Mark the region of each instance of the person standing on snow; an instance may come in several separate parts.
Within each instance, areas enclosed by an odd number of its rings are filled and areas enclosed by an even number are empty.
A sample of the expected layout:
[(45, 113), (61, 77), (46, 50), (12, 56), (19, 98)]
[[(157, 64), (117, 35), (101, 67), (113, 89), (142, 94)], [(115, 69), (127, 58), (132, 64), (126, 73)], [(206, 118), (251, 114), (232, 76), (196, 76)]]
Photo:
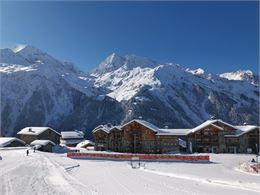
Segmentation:
[(27, 148), (26, 154), (27, 152), (27, 157), (29, 154), (29, 150)]

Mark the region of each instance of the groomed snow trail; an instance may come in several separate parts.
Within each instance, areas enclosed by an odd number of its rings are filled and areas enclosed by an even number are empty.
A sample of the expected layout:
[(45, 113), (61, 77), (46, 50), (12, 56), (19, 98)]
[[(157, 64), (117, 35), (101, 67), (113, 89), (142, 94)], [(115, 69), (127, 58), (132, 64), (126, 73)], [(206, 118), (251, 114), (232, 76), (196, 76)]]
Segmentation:
[(29, 195), (33, 194), (35, 195), (66, 194), (83, 194), (83, 186), (82, 186), (74, 180), (72, 178), (65, 170), (58, 165), (54, 163), (45, 155), (43, 153), (30, 151), (29, 156), (26, 156), (26, 149), (20, 149), (16, 150), (0, 150), (0, 153), (3, 159), (0, 162), (1, 169), (0, 174), (1, 179), (0, 186), (0, 195)]
[(216, 155), (210, 154), (212, 160), (216, 163), (187, 163), (181, 162), (177, 163), (157, 162), (145, 162), (145, 168), (136, 169), (132, 169), (128, 161), (87, 160), (73, 159), (67, 158), (65, 154), (46, 153), (37, 151), (34, 153), (30, 150), (30, 155), (26, 157), (26, 148), (20, 149), (0, 150), (0, 154), (3, 158), (0, 162), (0, 175), (1, 179), (0, 186), (0, 195), (39, 195), (66, 194), (76, 195), (80, 194), (93, 195), (151, 195), (209, 195), (229, 194), (244, 195), (258, 195), (260, 191), (260, 175), (245, 174), (234, 169), (239, 161), (241, 162), (253, 158), (249, 155), (243, 155), (221, 154)]

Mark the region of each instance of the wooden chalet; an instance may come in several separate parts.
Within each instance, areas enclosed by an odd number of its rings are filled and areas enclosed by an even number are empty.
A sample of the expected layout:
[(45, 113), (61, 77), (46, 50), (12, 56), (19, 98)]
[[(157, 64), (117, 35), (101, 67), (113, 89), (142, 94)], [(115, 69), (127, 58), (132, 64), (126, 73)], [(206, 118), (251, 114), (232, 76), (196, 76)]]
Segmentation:
[(69, 147), (75, 147), (76, 145), (84, 140), (84, 133), (82, 131), (78, 131), (76, 130), (74, 131), (62, 131), (61, 134), (60, 143), (63, 145), (65, 145)]
[(181, 152), (204, 152), (225, 153), (227, 152), (232, 153), (237, 152), (244, 153), (249, 152), (256, 153), (259, 142), (259, 127), (250, 125), (238, 126), (234, 126), (218, 119), (208, 120), (194, 128), (190, 129), (176, 129), (160, 128), (144, 120), (135, 119), (121, 126), (100, 125), (92, 131), (95, 138), (95, 150), (109, 150), (118, 152), (141, 153), (158, 153)]
[(34, 140), (30, 145), (34, 147), (38, 150), (46, 152), (52, 152), (53, 148), (55, 145), (55, 143), (49, 140)]
[[(142, 120), (137, 120), (137, 119), (129, 122), (121, 126), (101, 125), (95, 128), (93, 132), (95, 139), (95, 150), (110, 150), (118, 152), (141, 153), (159, 153), (164, 152), (179, 151), (178, 140), (178, 136), (170, 136), (166, 133), (161, 131), (158, 127), (146, 121)], [(160, 131), (162, 134), (157, 135)]]
[(55, 143), (55, 144), (59, 144), (60, 140), (60, 133), (53, 129), (49, 127), (27, 127), (25, 128), (24, 128), (20, 131), (17, 134), (17, 136), (27, 144), (30, 144), (32, 141), (37, 140), (49, 140)]

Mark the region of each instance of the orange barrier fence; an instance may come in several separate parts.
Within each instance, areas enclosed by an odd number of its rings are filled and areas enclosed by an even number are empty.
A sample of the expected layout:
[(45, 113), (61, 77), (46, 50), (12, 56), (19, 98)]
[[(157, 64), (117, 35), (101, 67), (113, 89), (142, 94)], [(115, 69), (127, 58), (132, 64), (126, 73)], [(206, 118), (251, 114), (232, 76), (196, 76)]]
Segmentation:
[(202, 162), (209, 162), (210, 160), (208, 155), (177, 155), (157, 154), (128, 154), (130, 153), (125, 154), (119, 153), (120, 154), (106, 153), (85, 153), (73, 152), (69, 152), (68, 154), (67, 152), (67, 157), (74, 158), (85, 158), (104, 159), (114, 159), (131, 160), (131, 158), (136, 157), (137, 157), (141, 160), (166, 160), (184, 161), (188, 161), (197, 162), (195, 161)]

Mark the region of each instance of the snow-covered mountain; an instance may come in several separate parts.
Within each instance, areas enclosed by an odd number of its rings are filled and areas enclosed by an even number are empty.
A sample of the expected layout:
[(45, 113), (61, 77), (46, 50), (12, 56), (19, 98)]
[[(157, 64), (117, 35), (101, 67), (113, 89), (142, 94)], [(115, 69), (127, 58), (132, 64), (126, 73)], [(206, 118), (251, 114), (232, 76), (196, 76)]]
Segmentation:
[(237, 70), (239, 71), (225, 73), (221, 74), (220, 73), (220, 77), (225, 78), (229, 80), (237, 80), (250, 82), (252, 84), (259, 85), (259, 75), (255, 75), (252, 71), (248, 70)]
[(87, 74), (78, 69), (73, 63), (61, 62), (45, 52), (30, 45), (18, 50), (2, 49), (0, 63), (1, 89), (1, 129), (7, 135), (12, 135), (25, 126), (43, 125), (52, 127), (60, 130), (76, 128), (90, 132), (93, 127), (101, 123), (113, 122), (118, 124), (140, 116), (149, 121), (159, 126), (167, 125), (171, 127), (191, 127), (200, 123), (213, 115), (230, 123), (239, 124), (246, 122), (258, 125), (259, 109), (259, 76), (246, 72), (238, 80), (234, 73), (226, 73), (219, 75), (210, 73), (200, 68), (193, 70), (177, 64), (167, 63), (160, 63), (154, 60), (133, 55), (121, 56), (114, 53), (107, 57), (92, 74)]
[[(45, 125), (60, 129), (70, 129), (72, 128), (83, 129), (95, 127), (101, 120), (109, 121), (120, 117), (121, 109), (119, 104), (111, 98), (107, 97), (100, 97), (99, 94), (103, 94), (102, 89), (95, 87), (93, 81), (86, 74), (79, 70), (71, 63), (65, 62), (61, 62), (44, 52), (31, 46), (28, 46), (17, 52), (7, 49), (1, 50), (1, 62), (0, 66), (1, 86), (1, 131), (6, 135), (12, 135), (20, 129), (26, 126), (40, 126)], [(110, 114), (111, 107), (114, 109), (114, 113)]]
[[(107, 89), (106, 94), (120, 102), (124, 106), (126, 111), (125, 120), (141, 116), (146, 119), (159, 125), (166, 125), (176, 127), (191, 127), (211, 117), (212, 115), (235, 124), (246, 122), (258, 124), (259, 109), (259, 86), (257, 80), (251, 80), (245, 76), (239, 80), (231, 80), (224, 78), (224, 74), (218, 75), (210, 73), (200, 68), (193, 70), (177, 64), (168, 63), (164, 64), (145, 58), (135, 56), (131, 56), (131, 62), (128, 56), (120, 56), (112, 54), (91, 74), (95, 79), (95, 85)], [(252, 73), (250, 78), (260, 78)]]

